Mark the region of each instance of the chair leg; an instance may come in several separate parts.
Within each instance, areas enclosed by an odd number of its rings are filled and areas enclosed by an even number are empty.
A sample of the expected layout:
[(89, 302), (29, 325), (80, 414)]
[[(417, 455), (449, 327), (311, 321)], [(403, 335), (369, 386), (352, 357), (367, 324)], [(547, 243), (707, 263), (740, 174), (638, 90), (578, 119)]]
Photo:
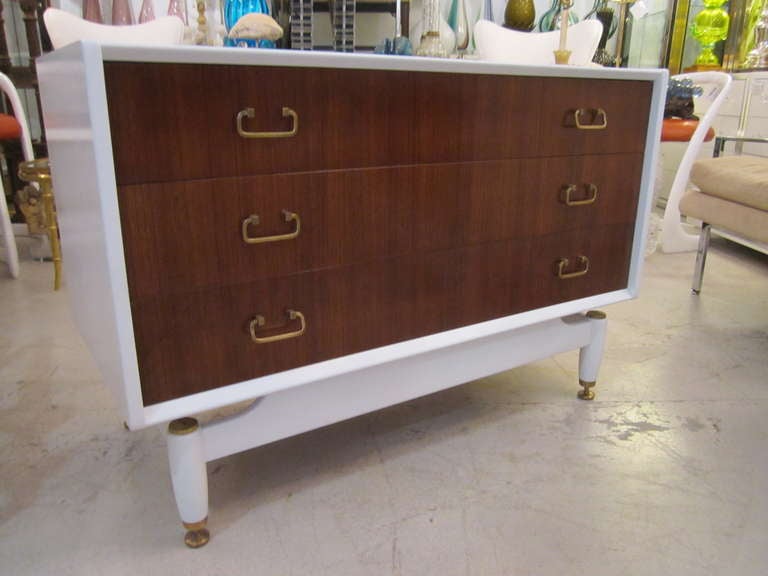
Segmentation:
[(12, 226), (3, 188), (1, 180), (0, 183), (0, 231), (5, 249), (5, 253), (6, 263), (11, 277), (17, 278), (19, 274), (19, 264), (18, 253)]
[(700, 233), (692, 288), (692, 292), (697, 295), (700, 293), (703, 279), (703, 275), (707, 253), (710, 241), (711, 231), (711, 226), (703, 221)]

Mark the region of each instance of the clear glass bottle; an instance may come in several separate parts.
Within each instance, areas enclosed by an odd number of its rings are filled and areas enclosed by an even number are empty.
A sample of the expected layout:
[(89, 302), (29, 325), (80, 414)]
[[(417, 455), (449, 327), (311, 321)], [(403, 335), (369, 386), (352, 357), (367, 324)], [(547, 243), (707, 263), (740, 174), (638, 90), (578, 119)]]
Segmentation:
[(177, 16), (184, 22), (185, 26), (188, 26), (188, 21), (186, 1), (184, 0), (170, 0), (167, 12), (167, 15), (172, 16)]
[(423, 15), (424, 27), (419, 46), (416, 52), (417, 56), (434, 57), (447, 57), (448, 55), (441, 41), (439, 28), (440, 26), (440, 4), (439, 0), (424, 0), (423, 7)]
[(745, 63), (745, 67), (750, 68), (761, 68), (768, 67), (768, 6), (762, 13), (760, 19), (754, 27), (754, 35), (756, 43), (755, 48), (748, 53)]

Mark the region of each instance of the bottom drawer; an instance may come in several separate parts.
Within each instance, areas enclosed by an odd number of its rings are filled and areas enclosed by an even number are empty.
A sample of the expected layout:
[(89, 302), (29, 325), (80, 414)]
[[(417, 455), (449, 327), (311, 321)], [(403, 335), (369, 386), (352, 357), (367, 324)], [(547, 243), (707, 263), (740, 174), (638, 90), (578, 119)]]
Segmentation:
[[(247, 284), (146, 300), (133, 306), (133, 325), (145, 406), (292, 368), (565, 301), (624, 288), (627, 284), (632, 227), (621, 225), (601, 229), (547, 236), (538, 239), (497, 242), (452, 250), (423, 253), (270, 279)], [(289, 309), (299, 313), (289, 318)]]

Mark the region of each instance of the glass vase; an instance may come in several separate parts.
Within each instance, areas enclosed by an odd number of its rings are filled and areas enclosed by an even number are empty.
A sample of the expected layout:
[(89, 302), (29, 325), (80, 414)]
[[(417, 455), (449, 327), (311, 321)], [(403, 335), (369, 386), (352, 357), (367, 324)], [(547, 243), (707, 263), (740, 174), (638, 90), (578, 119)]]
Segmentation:
[(423, 15), (424, 27), (419, 46), (416, 53), (419, 56), (444, 58), (448, 55), (441, 41), (439, 28), (440, 24), (440, 4), (439, 0), (424, 0), (423, 7)]
[[(540, 32), (547, 32), (559, 29), (560, 13), (562, 9), (561, 0), (553, 0), (552, 4), (548, 10), (543, 14), (539, 22), (539, 28)], [(579, 19), (574, 10), (568, 10), (569, 19), (568, 17), (569, 26), (578, 23)]]
[(692, 35), (701, 45), (701, 50), (695, 62), (697, 66), (712, 67), (718, 67), (720, 62), (713, 50), (716, 42), (726, 39), (730, 22), (728, 12), (721, 7), (726, 0), (704, 0), (705, 7), (695, 18), (692, 27)]
[(167, 16), (177, 16), (183, 21), (185, 26), (188, 26), (188, 22), (186, 2), (185, 0), (170, 0), (167, 12)]
[[(250, 13), (260, 13), (270, 15), (270, 7), (267, 0), (224, 0), (224, 22), (228, 33), (241, 17)], [(272, 41), (266, 40), (246, 39), (242, 38), (234, 39), (227, 37), (224, 43), (228, 46), (274, 48), (276, 44)]]
[(768, 7), (762, 12), (760, 20), (754, 27), (754, 34), (756, 47), (748, 53), (745, 63), (745, 67), (750, 68), (763, 68), (768, 67)]
[(102, 13), (99, 0), (85, 0), (83, 7), (83, 19), (93, 22), (101, 24), (103, 23)]
[(608, 0), (595, 0), (592, 8), (581, 20), (586, 20), (591, 18), (598, 19), (605, 27), (606, 23), (602, 21), (598, 15), (599, 10), (603, 10), (604, 14), (606, 10), (610, 10), (611, 16), (611, 20), (608, 24), (609, 29), (606, 41), (614, 35), (618, 26), (618, 21), (615, 17), (615, 13), (608, 5)]
[(131, 25), (134, 23), (131, 11), (129, 0), (113, 0), (112, 9), (112, 25)]
[(449, 16), (449, 24), (453, 30), (456, 37), (456, 49), (459, 57), (463, 57), (469, 45), (470, 39), (470, 33), (465, 0), (453, 0)]
[(154, 8), (154, 4), (153, 0), (143, 0), (140, 10), (138, 22), (143, 23), (151, 21), (155, 19)]
[(607, 42), (610, 35), (611, 24), (616, 20), (614, 17), (614, 10), (606, 4), (600, 7), (596, 13), (596, 18), (600, 21), (603, 26), (603, 30), (599, 42), (597, 50), (593, 58), (593, 62), (607, 67), (611, 67), (615, 65), (615, 59), (606, 49)]
[(532, 30), (535, 26), (535, 8), (533, 0), (508, 0), (504, 14), (504, 27), (527, 32)]

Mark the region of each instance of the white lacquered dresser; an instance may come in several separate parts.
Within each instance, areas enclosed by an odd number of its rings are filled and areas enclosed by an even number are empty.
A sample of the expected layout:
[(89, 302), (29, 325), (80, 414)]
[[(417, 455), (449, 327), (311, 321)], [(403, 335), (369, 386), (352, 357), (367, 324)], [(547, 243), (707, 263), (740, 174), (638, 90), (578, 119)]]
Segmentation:
[[(131, 430), (167, 422), (170, 466), (175, 495), (190, 547), (208, 541), (207, 462), (244, 450), (501, 371), (566, 350), (580, 349), (580, 397), (592, 399), (605, 335), (605, 314), (595, 309), (637, 295), (666, 83), (665, 71), (509, 66), (479, 62), (362, 55), (190, 47), (148, 48), (82, 43), (56, 51), (37, 62), (63, 249), (65, 278), (78, 324)], [(201, 425), (195, 417), (203, 412), (250, 401), (238, 414)]]

